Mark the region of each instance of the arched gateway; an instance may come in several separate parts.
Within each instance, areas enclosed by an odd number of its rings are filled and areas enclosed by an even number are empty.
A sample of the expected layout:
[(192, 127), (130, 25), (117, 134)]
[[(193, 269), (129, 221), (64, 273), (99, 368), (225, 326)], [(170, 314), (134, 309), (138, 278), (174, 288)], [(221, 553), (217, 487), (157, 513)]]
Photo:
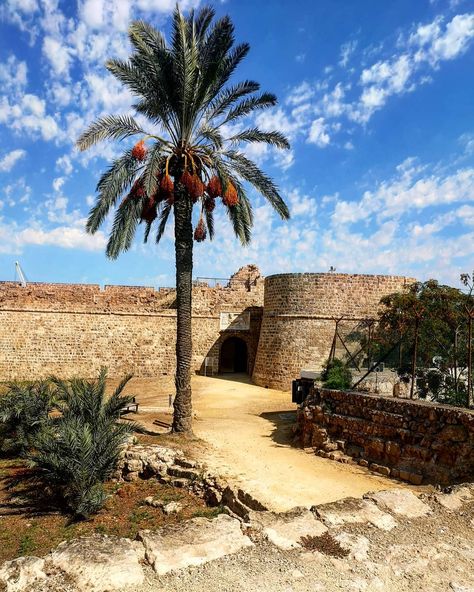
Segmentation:
[(233, 336), (228, 338), (223, 342), (220, 350), (219, 363), (219, 373), (248, 373), (248, 350), (246, 342), (241, 338)]

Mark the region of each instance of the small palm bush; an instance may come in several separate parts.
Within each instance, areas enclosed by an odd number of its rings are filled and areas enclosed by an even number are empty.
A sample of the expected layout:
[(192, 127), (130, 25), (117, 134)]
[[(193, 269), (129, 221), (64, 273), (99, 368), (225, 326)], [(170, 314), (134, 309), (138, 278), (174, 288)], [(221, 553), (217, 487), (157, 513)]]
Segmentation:
[(55, 404), (55, 389), (49, 380), (30, 382), (16, 382), (8, 384), (5, 394), (0, 396), (0, 453), (23, 456), (31, 446), (38, 433), (43, 429)]
[(107, 373), (106, 369), (102, 369), (97, 380), (91, 381), (76, 379), (66, 381), (58, 379), (51, 379), (56, 388), (59, 401), (58, 407), (60, 412), (58, 417), (51, 419), (35, 440), (34, 448), (29, 457), (31, 464), (39, 470), (40, 480), (62, 496), (75, 516), (79, 518), (85, 518), (101, 509), (106, 499), (103, 484), (112, 474), (117, 464), (121, 448), (132, 432), (139, 429), (138, 424), (127, 422), (119, 422), (121, 409), (132, 401), (132, 397), (122, 395), (123, 389), (132, 376), (125, 377), (110, 398), (106, 398), (105, 391)]
[(321, 376), (324, 388), (345, 390), (350, 388), (352, 381), (352, 375), (350, 370), (342, 360), (335, 358), (332, 360), (328, 360), (326, 363)]

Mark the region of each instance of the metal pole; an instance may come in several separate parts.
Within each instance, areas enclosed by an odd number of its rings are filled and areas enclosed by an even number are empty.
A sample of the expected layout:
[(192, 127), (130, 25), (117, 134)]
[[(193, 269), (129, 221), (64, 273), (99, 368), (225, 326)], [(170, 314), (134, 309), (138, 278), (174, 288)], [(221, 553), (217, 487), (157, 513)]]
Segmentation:
[(419, 322), (419, 318), (417, 315), (415, 322), (415, 329), (414, 344), (412, 362), (412, 373), (411, 371), (412, 379), (410, 393), (410, 399), (413, 399), (414, 393), (414, 389), (416, 369), (417, 352), (418, 346), (418, 336)]
[(458, 362), (457, 358), (458, 342), (458, 328), (456, 327), (454, 335), (454, 373), (455, 389), (455, 393), (458, 394)]
[(473, 311), (471, 310), (469, 311), (468, 330), (468, 381), (467, 406), (471, 407), (473, 403), (472, 390), (472, 323)]

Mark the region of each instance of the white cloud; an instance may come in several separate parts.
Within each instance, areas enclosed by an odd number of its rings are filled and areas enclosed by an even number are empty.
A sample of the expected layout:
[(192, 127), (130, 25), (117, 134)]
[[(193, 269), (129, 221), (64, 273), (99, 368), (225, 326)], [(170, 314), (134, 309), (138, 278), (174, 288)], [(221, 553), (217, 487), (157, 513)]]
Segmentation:
[(26, 156), (26, 151), (22, 149), (16, 149), (7, 154), (2, 158), (0, 160), (0, 172), (10, 172), (17, 162)]
[[(431, 73), (440, 67), (441, 63), (458, 57), (467, 51), (474, 38), (474, 14), (455, 15), (449, 22), (438, 16), (430, 23), (418, 25), (410, 35), (401, 35), (399, 43), (390, 57), (382, 59), (358, 69), (354, 67), (346, 71), (346, 80), (329, 83), (331, 78), (323, 79), (313, 84), (304, 81), (291, 90), (285, 103), (292, 108), (291, 114), (299, 131), (306, 129), (316, 145), (323, 147), (328, 144), (329, 134), (326, 129), (321, 133), (320, 129), (323, 117), (325, 124), (330, 119), (342, 121), (345, 117), (351, 122), (365, 125), (377, 111), (383, 108), (392, 97), (412, 92), (421, 85), (432, 82)], [(354, 42), (342, 45), (340, 66), (345, 67), (350, 57), (354, 63), (357, 44)], [(363, 61), (372, 54), (366, 51), (363, 56)], [(284, 121), (285, 114), (281, 113), (280, 118)], [(338, 130), (331, 126), (333, 132)]]
[(15, 93), (24, 88), (27, 83), (27, 66), (25, 62), (17, 59), (16, 56), (10, 55), (4, 63), (0, 63), (0, 81), (3, 93), (7, 90)]
[(330, 137), (327, 131), (328, 127), (325, 121), (322, 117), (313, 121), (310, 128), (308, 137), (307, 142), (316, 144), (319, 147), (323, 147), (327, 146), (330, 142)]
[(68, 48), (52, 37), (48, 36), (43, 39), (43, 53), (49, 61), (55, 74), (67, 78), (69, 75), (69, 70), (71, 63), (70, 49)]
[(65, 182), (65, 178), (63, 177), (58, 177), (53, 180), (53, 188), (55, 192), (60, 192)]
[(38, 5), (36, 0), (6, 0), (6, 4), (13, 10), (18, 11), (27, 14), (35, 12), (38, 10)]
[(106, 242), (103, 233), (99, 232), (94, 235), (86, 234), (82, 228), (74, 226), (60, 226), (51, 230), (47, 230), (40, 228), (25, 228), (20, 230), (16, 225), (10, 226), (4, 223), (0, 219), (0, 253), (20, 253), (24, 247), (31, 246), (44, 246), (46, 245), (69, 249), (77, 249), (89, 251), (100, 251), (104, 249)]
[(318, 105), (317, 110), (325, 115), (325, 117), (331, 117), (336, 118), (342, 115), (347, 110), (348, 106), (344, 102), (346, 91), (342, 83), (338, 83), (332, 91), (324, 94)]
[[(176, 4), (175, 0), (137, 0), (137, 5), (141, 10), (148, 11), (152, 12), (153, 11), (164, 13), (169, 13), (175, 8)], [(199, 6), (201, 0), (181, 0), (180, 5), (181, 10), (185, 11), (191, 8), (195, 8)]]
[(340, 58), (339, 65), (344, 68), (348, 65), (350, 59), (356, 48), (358, 44), (357, 40), (352, 40), (342, 45), (340, 49)]
[(408, 159), (397, 168), (397, 175), (391, 179), (383, 182), (374, 190), (365, 192), (359, 201), (349, 201), (341, 200), (337, 202), (332, 218), (340, 224), (349, 224), (370, 219), (374, 216), (380, 221), (388, 218), (405, 215), (411, 211), (418, 212), (434, 206), (442, 206), (455, 203), (474, 201), (474, 168), (461, 169), (453, 173), (444, 175), (440, 174), (423, 175), (424, 169), (416, 166), (412, 159)]
[(317, 199), (303, 194), (297, 189), (293, 189), (288, 194), (287, 198), (289, 205), (290, 213), (292, 217), (305, 216), (315, 216), (317, 211)]
[(444, 32), (437, 31), (438, 34), (433, 37), (431, 45), (427, 49), (427, 57), (435, 64), (442, 60), (450, 60), (455, 58), (465, 52), (474, 37), (474, 14), (464, 14), (462, 15), (457, 15), (448, 23)]
[(434, 21), (425, 25), (419, 25), (414, 33), (411, 34), (408, 41), (410, 45), (413, 45), (419, 47), (424, 47), (428, 45), (433, 43), (441, 34), (441, 27), (443, 18), (437, 17)]
[(24, 177), (21, 177), (8, 184), (3, 186), (2, 189), (5, 196), (7, 205), (10, 207), (15, 207), (19, 204), (27, 204), (30, 199), (32, 191), (31, 187), (27, 184)]
[(80, 8), (80, 12), (82, 19), (86, 25), (92, 28), (101, 28), (104, 23), (104, 0), (85, 0), (82, 4)]
[(70, 175), (73, 171), (73, 167), (70, 156), (66, 154), (57, 159), (56, 164), (56, 168), (60, 170), (66, 175)]
[(258, 127), (265, 131), (270, 131), (277, 130), (291, 138), (298, 129), (297, 123), (290, 118), (280, 106), (260, 113), (256, 117), (256, 123)]
[(296, 105), (307, 102), (314, 96), (315, 92), (312, 86), (307, 82), (305, 81), (293, 89), (287, 98), (287, 102), (291, 105)]

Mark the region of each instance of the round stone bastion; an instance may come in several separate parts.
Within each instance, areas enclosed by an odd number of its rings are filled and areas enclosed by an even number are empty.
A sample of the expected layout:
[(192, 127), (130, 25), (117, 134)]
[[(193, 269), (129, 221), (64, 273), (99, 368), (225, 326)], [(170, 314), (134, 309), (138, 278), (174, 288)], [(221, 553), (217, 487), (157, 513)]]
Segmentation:
[[(285, 390), (290, 389), (292, 380), (299, 377), (302, 369), (321, 370), (335, 344), (336, 357), (345, 357), (344, 344), (348, 336), (366, 326), (367, 321), (377, 320), (381, 297), (406, 289), (416, 279), (400, 276), (344, 274), (336, 273), (290, 273), (268, 276), (265, 280), (263, 315), (258, 349), (253, 374), (253, 381), (260, 386)], [(345, 345), (351, 351), (358, 349), (357, 344), (350, 340)]]

